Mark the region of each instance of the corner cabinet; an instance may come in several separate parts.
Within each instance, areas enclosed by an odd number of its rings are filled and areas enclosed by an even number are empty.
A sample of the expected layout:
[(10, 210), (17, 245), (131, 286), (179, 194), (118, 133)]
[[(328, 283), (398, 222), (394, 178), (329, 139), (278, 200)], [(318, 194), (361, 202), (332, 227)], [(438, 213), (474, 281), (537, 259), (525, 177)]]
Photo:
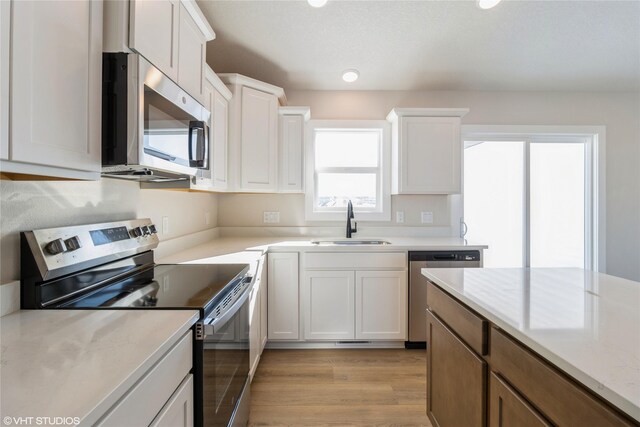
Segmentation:
[(219, 76), (231, 91), (229, 139), (229, 190), (239, 192), (260, 192), (273, 193), (277, 192), (278, 168), (278, 109), (280, 101), (285, 102), (284, 91), (280, 88), (237, 74), (220, 74)]
[(268, 340), (299, 340), (298, 291), (299, 287), (298, 260), (298, 252), (293, 253), (269, 253), (267, 271), (268, 281)]
[(304, 193), (304, 188), (303, 177), (305, 124), (310, 118), (310, 107), (280, 107), (279, 112), (279, 161), (278, 192), (283, 193)]
[(0, 108), (2, 127), (2, 172), (67, 178), (98, 179), (101, 166), (101, 94), (103, 19), (103, 2), (84, 0), (39, 2), (21, 1), (1, 2), (0, 10), (2, 23), (0, 38), (0, 52), (2, 56), (0, 87), (2, 98)]
[(461, 192), (462, 160), (462, 144), (460, 131), (461, 119), (469, 110), (465, 109), (397, 108), (391, 111), (387, 117), (392, 125), (392, 194), (456, 194)]

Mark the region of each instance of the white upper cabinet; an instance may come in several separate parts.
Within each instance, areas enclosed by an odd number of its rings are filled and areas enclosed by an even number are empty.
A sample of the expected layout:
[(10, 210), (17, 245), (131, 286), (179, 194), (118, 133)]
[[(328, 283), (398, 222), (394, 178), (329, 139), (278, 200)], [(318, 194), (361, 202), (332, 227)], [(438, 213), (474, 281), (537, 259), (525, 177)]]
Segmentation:
[(303, 181), (304, 147), (305, 123), (310, 119), (310, 107), (280, 107), (279, 112), (280, 116), (279, 125), (279, 162), (278, 191), (285, 193), (304, 193)]
[[(2, 164), (3, 171), (60, 177), (97, 179), (101, 166), (101, 86), (102, 64), (103, 10), (102, 1), (49, 1), (45, 2), (17, 1), (9, 3), (11, 17), (7, 18), (8, 2), (2, 1), (2, 34), (0, 41), (2, 48), (2, 104), (0, 108), (3, 124), (7, 119), (6, 91), (10, 90), (10, 135), (2, 134), (2, 157), (11, 161)], [(7, 24), (10, 24), (11, 61), (7, 69), (6, 46)], [(79, 175), (78, 171), (93, 172), (88, 175)], [(6, 80), (6, 72), (10, 72), (10, 84)], [(4, 133), (8, 126), (2, 125)]]
[(105, 0), (105, 52), (137, 52), (175, 82), (203, 105), (207, 102), (205, 92), (206, 42), (215, 39), (215, 33), (194, 0)]
[(277, 191), (278, 185), (278, 111), (279, 101), (286, 102), (283, 89), (237, 74), (220, 74), (219, 76), (232, 92), (232, 99), (230, 105), (229, 147), (229, 190), (239, 192), (262, 192), (273, 193)]
[(209, 169), (199, 170), (195, 180), (191, 185), (191, 189), (207, 191), (225, 191), (227, 187), (227, 162), (228, 140), (229, 110), (229, 101), (232, 96), (229, 90), (208, 65), (205, 65), (204, 105), (211, 113), (209, 125)]
[(469, 111), (466, 109), (398, 108), (391, 111), (387, 118), (392, 124), (392, 194), (455, 194), (461, 192), (462, 142), (460, 132), (461, 118)]
[(274, 95), (247, 87), (242, 87), (241, 130), (241, 190), (252, 190), (275, 191), (277, 179), (277, 115), (278, 101)]
[(180, 86), (202, 103), (206, 102), (204, 93), (206, 58), (206, 38), (184, 6), (180, 4), (179, 46), (178, 51), (178, 77), (177, 81)]
[(177, 82), (178, 74), (178, 44), (180, 32), (179, 22), (180, 18), (180, 0), (131, 0), (129, 47), (139, 53), (170, 78)]

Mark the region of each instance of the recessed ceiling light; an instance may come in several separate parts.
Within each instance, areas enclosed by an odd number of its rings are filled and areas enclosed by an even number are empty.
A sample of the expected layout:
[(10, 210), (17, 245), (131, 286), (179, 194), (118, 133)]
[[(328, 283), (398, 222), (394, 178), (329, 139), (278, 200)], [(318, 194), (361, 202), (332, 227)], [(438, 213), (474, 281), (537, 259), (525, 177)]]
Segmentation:
[(480, 9), (490, 9), (496, 6), (502, 0), (477, 0), (477, 4)]
[(328, 0), (307, 0), (310, 6), (311, 5), (312, 7), (319, 8), (324, 6), (327, 4)]
[(351, 70), (345, 70), (342, 77), (344, 81), (349, 83), (353, 82), (357, 80), (359, 76), (359, 72), (358, 71), (354, 69), (349, 69)]

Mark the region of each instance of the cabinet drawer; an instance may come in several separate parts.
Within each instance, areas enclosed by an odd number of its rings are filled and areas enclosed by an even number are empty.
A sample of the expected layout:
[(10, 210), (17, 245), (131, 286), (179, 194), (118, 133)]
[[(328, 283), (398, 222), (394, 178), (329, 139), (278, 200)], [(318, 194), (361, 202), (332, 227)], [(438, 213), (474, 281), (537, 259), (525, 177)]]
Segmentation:
[(512, 385), (555, 424), (561, 426), (632, 426), (631, 422), (621, 416), (567, 378), (561, 373), (502, 333), (495, 328), (491, 328), (491, 338), (490, 361), (492, 371), (498, 373)]
[(486, 355), (488, 350), (487, 340), (488, 332), (488, 322), (475, 314), (444, 292), (431, 282), (427, 281), (427, 303), (428, 307), (471, 347), (475, 351), (481, 355)]
[(351, 270), (372, 268), (379, 269), (393, 268), (394, 269), (407, 269), (407, 264), (406, 253), (373, 253), (369, 252), (353, 253), (339, 253), (334, 252), (330, 253), (308, 253), (305, 257), (305, 269), (347, 269)]
[(489, 393), (490, 397), (489, 412), (489, 427), (506, 427), (510, 426), (529, 427), (551, 427), (551, 425), (515, 391), (498, 376), (491, 372)]
[(102, 427), (111, 426), (118, 427), (122, 426), (149, 425), (154, 419), (192, 368), (192, 332), (189, 331), (112, 409), (98, 425)]

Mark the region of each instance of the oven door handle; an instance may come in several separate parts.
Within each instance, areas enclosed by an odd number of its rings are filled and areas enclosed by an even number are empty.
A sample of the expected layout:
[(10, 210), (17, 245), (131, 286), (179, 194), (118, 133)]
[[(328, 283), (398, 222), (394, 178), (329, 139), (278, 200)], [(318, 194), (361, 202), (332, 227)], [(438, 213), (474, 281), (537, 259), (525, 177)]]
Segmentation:
[(239, 298), (233, 303), (231, 307), (220, 316), (215, 318), (209, 318), (205, 319), (204, 324), (204, 328), (205, 336), (212, 335), (220, 331), (235, 315), (240, 309), (244, 303), (248, 300), (252, 286), (248, 286)]

